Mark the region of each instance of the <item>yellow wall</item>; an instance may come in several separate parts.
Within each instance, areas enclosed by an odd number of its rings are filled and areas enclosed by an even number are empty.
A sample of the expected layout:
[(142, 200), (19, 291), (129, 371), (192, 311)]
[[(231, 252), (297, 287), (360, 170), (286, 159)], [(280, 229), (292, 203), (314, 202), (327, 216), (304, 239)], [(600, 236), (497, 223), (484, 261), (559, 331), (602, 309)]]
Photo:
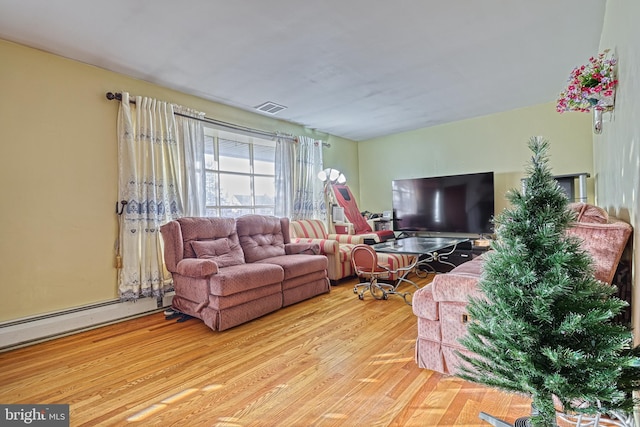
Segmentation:
[[(554, 102), (487, 116), (466, 120), (365, 141), (358, 143), (360, 180), (360, 209), (375, 212), (391, 209), (391, 180), (396, 179), (494, 171), (496, 213), (508, 205), (504, 196), (509, 189), (521, 187), (520, 179), (524, 176), (524, 168), (531, 155), (526, 142), (533, 136), (542, 135), (550, 141), (550, 164), (555, 175), (585, 172), (593, 174), (591, 119), (588, 114), (580, 113), (557, 114)], [(593, 178), (588, 179), (589, 201), (593, 203)], [(559, 82), (559, 92), (564, 82)]]
[(640, 18), (640, 2), (620, 2), (611, 0), (607, 2), (604, 25), (600, 43), (600, 51), (610, 48), (618, 59), (618, 74), (619, 84), (615, 100), (615, 109), (612, 117), (606, 114), (602, 134), (594, 137), (595, 172), (597, 176), (596, 193), (598, 204), (613, 214), (631, 223), (635, 229), (632, 240), (633, 256), (633, 266), (632, 325), (635, 332), (636, 344), (640, 344), (640, 275), (638, 271), (640, 264), (640, 253), (637, 249), (640, 245), (640, 147), (640, 77), (640, 40), (637, 29), (637, 23)]
[[(357, 177), (357, 146), (355, 142), (313, 132), (302, 127), (225, 106), (16, 44), (0, 40), (0, 172), (2, 186), (0, 256), (0, 295), (0, 322), (110, 300), (117, 298), (116, 271), (113, 266), (113, 250), (116, 237), (117, 163), (116, 117), (119, 103), (105, 99), (105, 92), (127, 91), (132, 94), (155, 97), (204, 111), (210, 117), (259, 129), (311, 136), (326, 140), (332, 147), (326, 150), (326, 166), (339, 166), (348, 176)], [(357, 189), (357, 178), (352, 183)]]
[(116, 235), (116, 119), (118, 103), (104, 98), (107, 91), (123, 91), (170, 101), (203, 111), (210, 117), (255, 128), (317, 137), (330, 143), (331, 147), (324, 150), (325, 165), (344, 172), (362, 210), (381, 211), (391, 208), (391, 179), (475, 172), (492, 170), (496, 172), (497, 207), (504, 206), (503, 194), (507, 189), (518, 186), (529, 156), (525, 141), (532, 135), (543, 135), (551, 141), (551, 164), (555, 173), (592, 172), (591, 118), (579, 113), (557, 114), (549, 104), (408, 132), (358, 143), (314, 132), (299, 126), (226, 106), (16, 44), (0, 40), (0, 116), (4, 119), (0, 131), (0, 179), (3, 186), (0, 222), (3, 226), (0, 255), (3, 279), (0, 283), (0, 322), (117, 298), (116, 271), (113, 267), (113, 251)]

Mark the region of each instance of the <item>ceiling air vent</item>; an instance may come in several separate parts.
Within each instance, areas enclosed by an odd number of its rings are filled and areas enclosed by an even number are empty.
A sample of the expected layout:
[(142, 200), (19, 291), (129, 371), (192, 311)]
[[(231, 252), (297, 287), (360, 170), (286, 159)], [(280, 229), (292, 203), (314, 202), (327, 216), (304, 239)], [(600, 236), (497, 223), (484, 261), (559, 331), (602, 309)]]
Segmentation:
[(259, 111), (272, 115), (274, 115), (287, 108), (286, 106), (280, 105), (270, 101), (262, 104), (256, 107), (255, 108)]

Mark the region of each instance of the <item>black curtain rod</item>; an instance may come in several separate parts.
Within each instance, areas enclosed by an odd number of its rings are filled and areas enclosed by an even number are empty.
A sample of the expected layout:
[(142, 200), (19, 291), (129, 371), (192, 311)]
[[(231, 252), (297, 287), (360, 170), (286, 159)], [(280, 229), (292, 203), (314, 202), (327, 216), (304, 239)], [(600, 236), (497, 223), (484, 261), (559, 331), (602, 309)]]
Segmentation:
[[(207, 118), (194, 117), (176, 112), (174, 112), (174, 115), (185, 117), (220, 126), (253, 134), (271, 138), (284, 138), (298, 142), (297, 137), (285, 135), (279, 135), (275, 133), (251, 128), (238, 125), (218, 120)], [(122, 94), (118, 93), (106, 92), (106, 98), (110, 100), (115, 100), (122, 101)], [(322, 142), (323, 146), (330, 147), (330, 144), (326, 142)], [(130, 104), (136, 104), (135, 99), (130, 99)]]

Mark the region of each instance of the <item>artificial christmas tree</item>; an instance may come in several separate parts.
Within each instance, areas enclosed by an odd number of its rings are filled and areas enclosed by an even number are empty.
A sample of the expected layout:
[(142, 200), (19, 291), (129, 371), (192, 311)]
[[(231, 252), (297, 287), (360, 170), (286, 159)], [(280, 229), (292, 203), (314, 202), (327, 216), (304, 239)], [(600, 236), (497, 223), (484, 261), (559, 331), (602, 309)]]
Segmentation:
[(629, 411), (634, 403), (630, 391), (639, 386), (640, 370), (637, 366), (637, 349), (632, 349), (632, 334), (628, 327), (613, 323), (612, 319), (627, 304), (614, 296), (615, 288), (594, 279), (591, 256), (583, 250), (579, 240), (565, 233), (576, 217), (568, 208), (568, 199), (550, 173), (547, 154), (549, 143), (539, 136), (529, 140), (529, 147), (533, 153), (524, 192), (512, 190), (506, 196), (512, 205), (495, 218), (496, 239), (487, 255), (480, 286), (485, 298), (470, 298), (468, 309), (472, 321), (462, 343), (478, 357), (459, 356), (467, 363), (458, 374), (462, 378), (507, 391), (531, 395), (533, 407), (531, 426), (548, 427), (557, 425), (554, 398), (567, 410), (582, 413), (617, 410)]

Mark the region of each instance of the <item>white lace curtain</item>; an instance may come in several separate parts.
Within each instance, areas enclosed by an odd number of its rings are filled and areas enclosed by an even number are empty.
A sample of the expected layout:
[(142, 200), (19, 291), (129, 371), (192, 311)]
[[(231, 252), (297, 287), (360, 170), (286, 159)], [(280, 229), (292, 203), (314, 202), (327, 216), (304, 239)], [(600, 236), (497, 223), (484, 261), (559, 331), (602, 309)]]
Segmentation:
[(279, 217), (292, 217), (294, 201), (294, 168), (296, 153), (295, 142), (285, 138), (279, 138), (276, 140), (275, 161), (275, 215)]
[(323, 220), (324, 212), (322, 206), (324, 202), (322, 183), (317, 175), (323, 169), (322, 142), (306, 136), (300, 136), (297, 143), (286, 139), (277, 140), (276, 153), (276, 215), (288, 217), (293, 220), (318, 218)]
[(182, 106), (173, 105), (177, 127), (178, 156), (180, 156), (178, 160), (181, 181), (178, 188), (182, 189), (180, 194), (184, 210), (184, 216), (206, 216), (206, 182), (204, 128), (202, 122), (205, 114)]
[[(135, 98), (135, 105), (130, 105), (130, 95), (123, 91), (118, 117), (118, 155), (119, 169), (118, 196), (120, 201), (125, 202), (119, 220), (118, 253), (122, 261), (118, 277), (118, 287), (121, 300), (133, 300), (143, 297), (160, 297), (171, 288), (171, 277), (163, 264), (163, 250), (159, 227), (170, 220), (187, 215), (201, 215), (204, 211), (204, 197), (189, 197), (190, 194), (204, 192), (204, 134), (200, 122), (190, 117), (200, 117), (200, 113), (157, 100), (139, 96)], [(189, 117), (175, 116), (175, 109)]]

